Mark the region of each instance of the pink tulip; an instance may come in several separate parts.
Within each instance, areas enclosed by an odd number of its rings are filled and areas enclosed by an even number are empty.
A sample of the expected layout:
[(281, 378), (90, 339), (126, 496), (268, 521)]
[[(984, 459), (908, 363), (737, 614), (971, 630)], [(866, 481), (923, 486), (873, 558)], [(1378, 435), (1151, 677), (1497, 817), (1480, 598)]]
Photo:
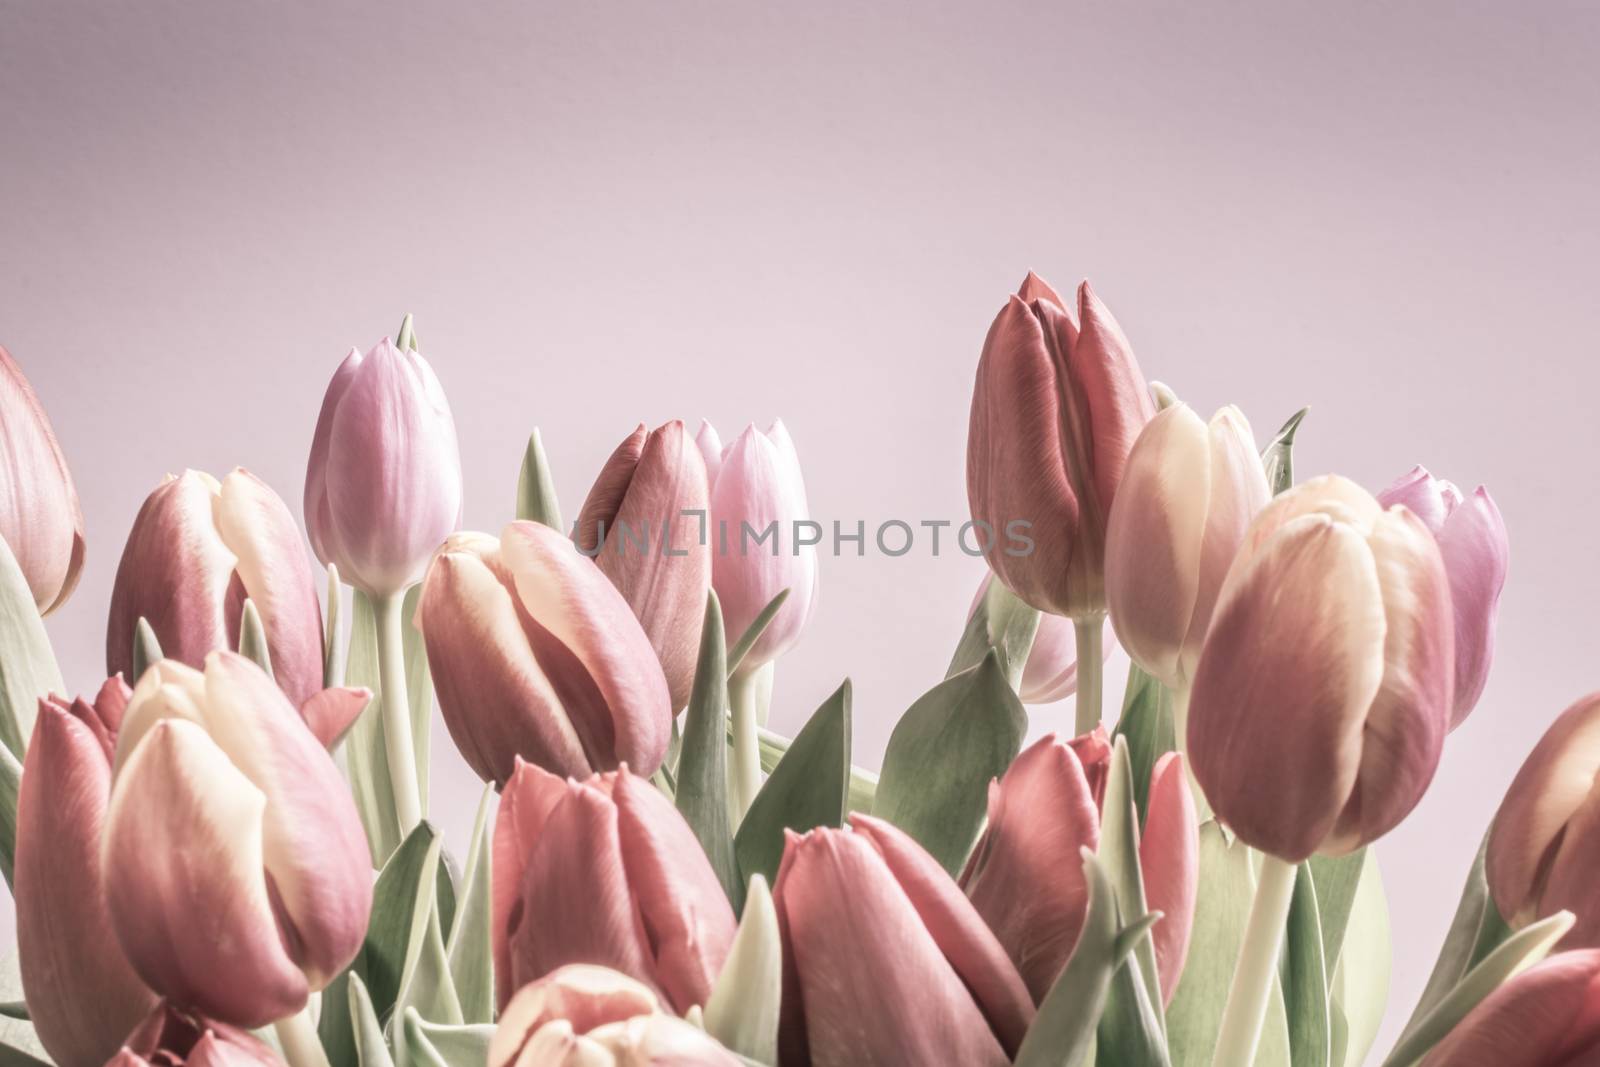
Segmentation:
[(1382, 505), (1403, 504), (1419, 516), (1435, 537), (1443, 559), (1451, 590), (1455, 633), (1455, 697), (1451, 728), (1461, 725), (1481, 696), (1493, 659), (1498, 604), (1508, 567), (1508, 540), (1501, 514), (1483, 485), (1467, 498), (1451, 482), (1435, 479), (1419, 465), (1377, 496)]
[(163, 1001), (128, 1037), (122, 1048), (106, 1063), (106, 1067), (282, 1067), (283, 1061), (273, 1049), (246, 1031), (191, 1014)]
[(14, 555), (41, 614), (48, 614), (70, 597), (80, 575), (85, 551), (83, 516), (73, 481), (45, 412), (20, 368), (4, 347), (0, 345), (0, 536)]
[(701, 624), (711, 580), (712, 561), (709, 534), (709, 491), (701, 454), (679, 420), (647, 433), (643, 424), (612, 453), (585, 501), (577, 520), (576, 540), (581, 552), (594, 558), (601, 571), (616, 585), (640, 621), (661, 662), (669, 685), (673, 709), (682, 709), (688, 700), (697, 660)]
[(131, 673), (136, 624), (143, 616), (152, 627), (165, 656), (198, 667), (211, 650), (237, 648), (244, 599), (253, 601), (265, 626), (274, 676), (297, 706), (323, 688), (322, 620), (313, 573), (298, 529), (286, 505), (264, 482), (238, 467), (219, 483), (206, 473), (189, 470), (177, 477), (169, 476), (147, 498), (134, 522), (116, 575), (107, 630), (107, 673)]
[(1327, 475), (1278, 495), (1255, 519), (1224, 582), (1193, 683), (1186, 736), (1194, 773), (1217, 817), (1251, 846), (1294, 864), (1317, 852), (1338, 855), (1367, 844), (1392, 828), (1414, 807), (1434, 775), (1450, 718), (1454, 670), (1450, 594), (1440, 553), (1423, 522), (1403, 506), (1384, 511), (1371, 495), (1346, 479)]
[(17, 946), (21, 976), (32, 1022), (45, 1049), (61, 1065), (100, 1064), (115, 1053), (130, 1029), (148, 1013), (157, 1000), (115, 947), (100, 864), (101, 837), (111, 786), (111, 754), (130, 692), (119, 676), (106, 681), (92, 705), (81, 698), (71, 703), (57, 697), (41, 700), (32, 741), (25, 758), (17, 812), (14, 888), (17, 916)]
[[(988, 824), (963, 873), (960, 884), (1020, 972), (1035, 1002), (1042, 1002), (1072, 954), (1087, 914), (1088, 894), (1081, 863), (1072, 863), (1082, 848), (1099, 849), (1100, 811), (1110, 753), (1103, 731), (1067, 742), (1052, 734), (1026, 749), (990, 788)], [(1180, 755), (1168, 753), (1153, 767), (1147, 818), (1140, 849), (1148, 907), (1164, 914), (1152, 933), (1163, 997), (1170, 1002), (1186, 958), (1198, 883), (1198, 827)]]
[(711, 484), (712, 582), (722, 607), (729, 646), (736, 642), (773, 598), (787, 588), (789, 597), (742, 662), (740, 672), (745, 674), (777, 659), (797, 642), (815, 607), (818, 587), (818, 564), (814, 538), (820, 540), (820, 533), (804, 525), (811, 520), (797, 450), (780, 419), (764, 433), (751, 424), (724, 449), (710, 423), (703, 423), (696, 440), (703, 454)]
[(626, 763), (643, 774), (653, 774), (663, 760), (670, 737), (673, 714), (668, 684), (648, 637), (621, 594), (598, 567), (560, 533), (534, 522), (513, 522), (498, 541), (486, 534), (464, 533), (450, 537), (427, 573), (417, 615), (446, 728), (467, 762), (481, 778), (504, 787), (520, 757), (561, 775), (582, 777)]
[(1600, 1054), (1600, 950), (1559, 952), (1505, 982), (1478, 1004), (1422, 1061), (1422, 1067), (1589, 1067)]
[(854, 830), (816, 829), (802, 836), (790, 833), (774, 890), (783, 950), (782, 1005), (779, 1042), (781, 1067), (858, 1067), (918, 1064), (1006, 1065), (1015, 1053), (1035, 1011), (1027, 987), (995, 937), (939, 864), (904, 833), (882, 820), (855, 813), (850, 819)]
[[(985, 341), (974, 390), (967, 453), (967, 486), (972, 519), (990, 532), (988, 562), (1002, 582), (1026, 602), (1042, 611), (1074, 618), (1090, 617), (1106, 611), (1104, 575), (1108, 517), (1134, 441), (1155, 412), (1148, 388), (1121, 328), (1085, 282), (1078, 289), (1076, 319), (1048, 283), (1031, 273), (996, 318)], [(1034, 542), (1031, 551), (1011, 553), (1013, 523)]]
[(1595, 881), (1600, 875), (1600, 692), (1581, 698), (1556, 719), (1522, 765), (1505, 796), (1491, 828), (1486, 857), (1486, 875), (1491, 893), (1503, 918), (1518, 927), (1565, 909), (1572, 911), (1577, 920), (1561, 943), (1568, 947), (1600, 947), (1600, 908), (1596, 907)]
[(462, 505), (462, 475), (454, 422), (445, 395), (428, 362), (412, 348), (402, 352), (386, 338), (364, 356), (353, 348), (328, 386), (314, 436), (306, 479), (304, 512), (313, 550), (324, 564), (337, 564), (341, 579), (376, 598), (396, 593), (418, 582), (438, 545), (459, 525)]
[[(1021, 699), (1028, 704), (1047, 704), (1062, 700), (1076, 691), (1077, 683), (1075, 629), (1071, 621), (1059, 616), (1046, 613), (1041, 615), (1039, 625), (1025, 665), (1019, 693)], [(992, 572), (986, 572), (975, 595), (969, 615), (969, 622), (986, 595), (994, 578)], [(1103, 658), (1108, 660), (1116, 642), (1101, 640)]]
[(1144, 429), (1128, 458), (1108, 524), (1105, 581), (1111, 618), (1120, 642), (1138, 665), (1173, 690), (1188, 688), (1223, 580), (1252, 519), (1271, 497), (1248, 422), (1235, 407), (1222, 408), (1207, 424), (1180, 402), (1162, 410)]
[(504, 790), (494, 832), (492, 913), (495, 971), (502, 1010), (517, 989), (566, 964), (585, 963), (610, 967), (651, 986), (678, 1014), (705, 1003), (731, 945), (737, 923), (723, 891), (692, 830), (664, 795), (625, 768), (581, 781), (563, 779), (521, 762)]
[(487, 1054), (489, 1067), (733, 1067), (741, 1062), (696, 1026), (663, 1012), (654, 992), (646, 985), (604, 967), (578, 964), (565, 966), (520, 988), (501, 1014)]
[(152, 989), (213, 1019), (253, 1028), (295, 1013), (348, 964), (365, 940), (372, 895), (368, 847), (352, 797), (336, 765), (281, 691), (252, 661), (228, 651), (206, 657), (204, 674), (169, 659), (154, 664), (135, 688), (117, 741), (103, 855), (103, 877), (118, 888), (109, 898), (112, 926), (135, 971)]

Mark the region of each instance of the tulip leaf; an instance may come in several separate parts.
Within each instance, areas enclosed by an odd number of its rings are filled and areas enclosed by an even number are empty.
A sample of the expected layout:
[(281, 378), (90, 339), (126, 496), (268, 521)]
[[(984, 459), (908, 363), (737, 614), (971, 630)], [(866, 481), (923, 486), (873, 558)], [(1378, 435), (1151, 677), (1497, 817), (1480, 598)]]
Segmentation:
[(841, 827), (846, 813), (851, 749), (851, 684), (848, 679), (812, 715), (763, 784), (736, 833), (734, 844), (741, 874), (747, 880), (758, 873), (770, 882), (774, 879), (783, 854), (786, 829), (801, 833), (817, 827)]
[(0, 1003), (0, 1015), (10, 1019), (27, 1021), (31, 1019), (25, 1000), (7, 1001)]
[(132, 655), (132, 677), (124, 680), (130, 686), (137, 683), (149, 666), (163, 658), (163, 653), (156, 635), (146, 618), (142, 616), (136, 622)]
[(9, 546), (0, 537), (0, 741), (20, 762), (32, 732), (38, 700), (52, 692), (63, 692), (65, 688), (59, 668), (27, 580)]
[(478, 808), (468, 852), (468, 863), (461, 881), (460, 900), (455, 907), (446, 947), (451, 976), (456, 989), (464, 1023), (492, 1023), (494, 1007), (491, 926), (491, 872), (492, 840), (489, 815), (493, 786), (486, 785)]
[[(1256, 884), (1248, 846), (1230, 838), (1214, 819), (1208, 819), (1200, 826), (1198, 891), (1190, 946), (1185, 968), (1166, 1014), (1169, 1047), (1174, 1067), (1211, 1067), (1222, 1013), (1239, 955)], [(1254, 1065), (1258, 1067), (1289, 1067), (1290, 1057), (1285, 1007), (1280, 984), (1274, 982)]]
[[(1120, 919), (1142, 920), (1148, 912), (1139, 854), (1139, 829), (1133, 795), (1134, 784), (1127, 742), (1119, 737), (1114, 744), (1103, 797), (1099, 855), (1111, 879)], [(1153, 940), (1146, 937), (1133, 947), (1137, 970), (1145, 985), (1146, 1007), (1153, 1012), (1159, 1034), (1164, 1029), (1161, 994)], [(1119, 1013), (1126, 1022), (1143, 1025), (1142, 1011), (1131, 1010), (1134, 1005), (1126, 1004)], [(1114, 982), (1111, 996), (1114, 1001), (1122, 999)]]
[(7, 749), (0, 745), (0, 870), (9, 889), (13, 886), (14, 862), (18, 809), (22, 766), (15, 756)]
[(1134, 796), (1141, 828), (1147, 813), (1149, 789), (1154, 766), (1161, 756), (1177, 747), (1171, 692), (1136, 664), (1131, 662), (1122, 709), (1114, 733), (1115, 738), (1125, 739), (1131, 764)]
[[(434, 694), (422, 632), (412, 623), (416, 616), (422, 588), (419, 582), (408, 590), (403, 602), (402, 613), (403, 652), (405, 664), (408, 701), (410, 708), (413, 745), (421, 811), (426, 814), (429, 808), (431, 730)], [(378, 691), (374, 689), (374, 707), (380, 704)]]
[(324, 688), (341, 687), (344, 683), (346, 646), (340, 639), (340, 628), (342, 612), (342, 594), (337, 565), (329, 563), (327, 567), (327, 584), (325, 610), (323, 661), (324, 665), (323, 682)]
[(344, 744), (348, 776), (369, 843), (374, 867), (381, 869), (401, 842), (392, 784), (387, 761), (385, 734), (382, 718), (376, 622), (371, 599), (357, 589), (353, 591), (346, 684), (371, 689), (373, 698), (348, 731)]
[(243, 603), (240, 622), (240, 630), (238, 642), (238, 652), (258, 665), (269, 677), (273, 677), (273, 671), (267, 637), (263, 622), (258, 610), (251, 599), (246, 598)]
[(49, 1067), (50, 1061), (36, 1057), (7, 1043), (0, 1041), (0, 1067)]
[(1003, 774), (1020, 749), (1027, 726), (1027, 713), (1006, 679), (999, 652), (991, 648), (979, 665), (936, 685), (905, 712), (890, 735), (872, 811), (913, 836), (948, 871), (957, 873), (974, 845), (985, 816), (989, 783)]
[(1368, 848), (1339, 959), (1330, 986), (1331, 1064), (1335, 1067), (1358, 1067), (1365, 1062), (1381, 1024), (1388, 998), (1391, 964), (1390, 930), (1387, 902), (1374, 851)]
[(441, 1062), (452, 1067), (477, 1066), (487, 1062), (489, 1045), (494, 1031), (493, 1025), (483, 1024), (449, 1025), (432, 1023), (424, 1019), (413, 1010), (408, 1012), (406, 1022), (406, 1036), (415, 1050), (424, 1041), (429, 1052)]
[[(352, 1061), (333, 1060), (335, 1067), (341, 1062), (352, 1062), (362, 1067), (393, 1067), (393, 1061), (385, 1041), (382, 1028), (365, 985), (358, 975), (348, 975), (348, 995), (349, 1011), (347, 1021), (352, 1033)], [(324, 1011), (323, 1020), (336, 1012)], [(328, 993), (324, 993), (324, 1003), (328, 1003)], [(332, 1061), (332, 1050), (328, 1050)]]
[(771, 623), (788, 597), (790, 590), (786, 588), (773, 597), (729, 649), (727, 657), (726, 670), (730, 677), (736, 673), (747, 655)]
[(1561, 911), (1516, 932), (1467, 973), (1425, 1016), (1409, 1027), (1384, 1063), (1384, 1067), (1408, 1067), (1416, 1063), (1479, 1003), (1502, 984), (1545, 958), (1576, 921), (1571, 912)]
[[(879, 781), (879, 775), (852, 764), (847, 807), (848, 812), (871, 812)], [(758, 731), (758, 739), (761, 767), (764, 774), (770, 774), (790, 745), (790, 739), (772, 730), (761, 727)], [(729, 738), (731, 744), (731, 732)]]
[(559, 531), (563, 529), (561, 515), (554, 482), (539, 430), (535, 428), (530, 435), (518, 479), (515, 517), (519, 520), (537, 522)]
[(695, 834), (737, 913), (742, 906), (743, 890), (733, 846), (733, 836), (727, 800), (727, 755), (726, 724), (729, 706), (724, 625), (719, 601), (714, 592), (708, 592), (694, 682), (684, 718), (682, 740), (674, 786), (674, 803)]
[(1125, 929), (1119, 937), (1119, 945), (1125, 945), (1122, 962), (1113, 975), (1105, 1004), (1097, 1026), (1096, 1063), (1104, 1067), (1123, 1067), (1128, 1064), (1138, 1064), (1144, 1067), (1170, 1067), (1171, 1062), (1163, 1032), (1158, 988), (1152, 1001), (1150, 992), (1151, 984), (1140, 964), (1138, 946), (1150, 943), (1149, 929), (1159, 916), (1150, 913), (1142, 919), (1143, 928)]
[(403, 1018), (396, 1021), (404, 1023), (395, 1028), (401, 1032), (395, 1034), (393, 1040), (396, 1051), (397, 1067), (409, 1064), (413, 1067), (451, 1067), (420, 1028), (421, 1016), (415, 1008), (407, 1006), (404, 1011)]
[(1261, 457), (1268, 486), (1274, 495), (1284, 491), (1293, 485), (1293, 464), (1292, 453), (1295, 436), (1300, 424), (1309, 411), (1309, 407), (1304, 407), (1290, 417), (1264, 449)]
[[(461, 1025), (464, 1021), (451, 973), (443, 936), (440, 912), (436, 905), (437, 879), (424, 878), (418, 887), (399, 989), (391, 1018), (391, 1044), (395, 1053), (396, 1067), (409, 1067), (412, 1044), (405, 1036), (405, 1024), (411, 1015), (418, 1014), (441, 1023)], [(435, 1067), (427, 1058), (419, 1060), (420, 1067)]]
[(705, 1008), (705, 1029), (728, 1049), (761, 1063), (776, 1063), (782, 970), (781, 941), (775, 908), (765, 879), (759, 875), (753, 876), (739, 926), (725, 962)]
[(948, 668), (946, 678), (953, 677), (980, 664), (991, 648), (998, 652), (1006, 679), (1013, 690), (1019, 689), (1028, 657), (1041, 621), (1040, 612), (1025, 603), (992, 575), (986, 585), (984, 594), (968, 622)]
[(1328, 984), (1329, 974), (1323, 959), (1323, 935), (1318, 908), (1318, 897), (1311, 864), (1302, 862), (1295, 881), (1286, 928), (1281, 965), (1281, 978), (1290, 1046), (1290, 1056), (1293, 1067), (1328, 1067), (1331, 1048)]
[(1324, 968), (1329, 980), (1340, 956), (1343, 942), (1357, 891), (1366, 863), (1366, 849), (1361, 849), (1340, 857), (1313, 856), (1308, 862), (1312, 874), (1322, 931)]

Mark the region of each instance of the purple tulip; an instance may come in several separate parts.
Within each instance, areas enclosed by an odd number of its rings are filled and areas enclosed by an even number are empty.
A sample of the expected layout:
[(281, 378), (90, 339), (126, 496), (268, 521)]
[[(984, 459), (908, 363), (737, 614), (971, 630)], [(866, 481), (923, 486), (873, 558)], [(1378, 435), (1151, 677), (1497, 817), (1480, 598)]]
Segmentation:
[(0, 535), (15, 557), (40, 612), (47, 615), (66, 600), (80, 577), (85, 551), (83, 516), (73, 481), (48, 419), (33, 390), (10, 354), (0, 345)]

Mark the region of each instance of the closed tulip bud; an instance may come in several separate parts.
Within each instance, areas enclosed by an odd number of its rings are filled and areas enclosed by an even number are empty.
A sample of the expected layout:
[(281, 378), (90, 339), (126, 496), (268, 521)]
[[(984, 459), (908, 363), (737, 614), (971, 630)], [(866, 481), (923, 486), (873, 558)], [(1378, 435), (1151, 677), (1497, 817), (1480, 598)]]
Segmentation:
[(403, 351), (386, 338), (364, 356), (352, 348), (327, 388), (315, 432), (306, 477), (304, 512), (313, 550), (323, 563), (337, 565), (341, 579), (376, 598), (393, 594), (417, 583), (438, 545), (459, 526), (462, 504), (462, 476), (455, 426), (445, 395), (429, 363), (408, 344)]
[(282, 1067), (283, 1061), (272, 1048), (246, 1031), (194, 1015), (167, 1002), (162, 1002), (148, 1018), (132, 1033), (114, 1057), (106, 1062), (106, 1067)]
[(566, 964), (585, 963), (609, 967), (648, 985), (678, 1014), (706, 1002), (732, 942), (737, 923), (719, 882), (693, 832), (668, 799), (626, 768), (580, 781), (556, 777), (531, 764), (521, 764), (503, 792), (493, 837), (492, 934), (500, 1007), (505, 1010), (514, 991)]
[(467, 763), (483, 779), (504, 787), (519, 757), (560, 775), (580, 777), (626, 764), (651, 775), (662, 763), (670, 737), (673, 713), (667, 682), (646, 634), (616, 586), (565, 537), (542, 524), (523, 521), (510, 524), (499, 541), (485, 534), (465, 533), (451, 537), (428, 570), (416, 615), (445, 724)]
[(701, 624), (711, 580), (712, 561), (709, 534), (709, 490), (702, 456), (680, 421), (673, 421), (647, 433), (643, 424), (612, 453), (584, 503), (577, 521), (576, 540), (582, 554), (591, 556), (624, 597), (642, 625), (661, 662), (669, 687), (673, 709), (683, 708), (688, 701), (697, 659)]
[(1562, 942), (1569, 947), (1600, 947), (1600, 908), (1596, 907), (1595, 881), (1600, 875), (1600, 728), (1600, 693), (1593, 693), (1573, 704), (1555, 720), (1525, 761), (1503, 799), (1490, 831), (1486, 857), (1486, 876), (1491, 893), (1502, 916), (1516, 928), (1565, 909), (1572, 911), (1577, 920)]
[(1508, 566), (1508, 538), (1500, 512), (1483, 485), (1467, 498), (1451, 482), (1435, 479), (1419, 465), (1377, 496), (1382, 505), (1403, 504), (1419, 516), (1432, 532), (1440, 549), (1450, 586), (1455, 630), (1455, 695), (1451, 729), (1460, 725), (1478, 701), (1492, 666), (1498, 605)]
[(1180, 402), (1162, 410), (1144, 430), (1130, 453), (1109, 519), (1105, 577), (1110, 616), (1120, 642), (1135, 662), (1171, 689), (1188, 689), (1225, 575), (1252, 519), (1271, 497), (1248, 422), (1236, 408), (1224, 407), (1207, 424)]
[(724, 449), (710, 423), (703, 423), (696, 440), (705, 458), (711, 485), (712, 582), (722, 606), (729, 647), (738, 640), (772, 599), (787, 588), (789, 595), (758, 641), (750, 648), (738, 670), (745, 674), (777, 659), (796, 643), (814, 611), (818, 586), (817, 544), (821, 531), (812, 525), (798, 454), (781, 419), (763, 432), (751, 424)]
[(1384, 511), (1370, 494), (1346, 479), (1326, 475), (1278, 495), (1253, 522), (1223, 585), (1193, 683), (1187, 737), (1193, 771), (1216, 815), (1249, 845), (1293, 864), (1315, 853), (1339, 855), (1371, 842), (1397, 824), (1417, 803), (1436, 770), (1451, 712), (1454, 675), (1450, 594), (1440, 553), (1422, 520), (1403, 506)]
[(1019, 597), (1039, 610), (1074, 618), (1090, 617), (1106, 611), (1104, 573), (1108, 519), (1133, 443), (1156, 409), (1126, 336), (1086, 282), (1078, 289), (1076, 318), (1049, 285), (1032, 273), (998, 314), (985, 341), (975, 383), (967, 449), (967, 487), (972, 519), (995, 545), (1008, 543), (1014, 524), (1034, 542), (1031, 551), (1015, 554), (1000, 548), (988, 553), (988, 561), (1001, 581)]
[(662, 1011), (654, 991), (641, 983), (604, 967), (576, 964), (563, 967), (521, 988), (502, 1012), (489, 1046), (487, 1067), (516, 1067), (521, 1064), (551, 1067), (736, 1067), (741, 1062), (699, 1028)]
[(211, 650), (237, 648), (244, 599), (253, 601), (265, 626), (275, 678), (297, 706), (323, 688), (322, 618), (313, 574), (298, 527), (283, 501), (261, 479), (238, 467), (219, 483), (207, 474), (191, 470), (165, 479), (147, 498), (135, 519), (115, 578), (108, 623), (106, 653), (108, 673), (131, 673), (136, 626), (141, 616), (150, 623), (165, 656), (198, 668)]
[[(1077, 687), (1076, 639), (1074, 625), (1062, 617), (1046, 613), (1041, 615), (1038, 627), (1026, 661), (1019, 691), (1020, 698), (1027, 704), (1044, 704), (1056, 702), (1074, 693)], [(992, 573), (985, 573), (969, 611), (969, 621), (984, 599), (994, 578)], [(1116, 643), (1101, 640), (1102, 659), (1108, 659)]]
[(1557, 953), (1508, 980), (1482, 1000), (1422, 1059), (1422, 1067), (1584, 1067), (1595, 1062), (1596, 1049), (1600, 1047), (1600, 951), (1588, 950)]
[(101, 839), (111, 787), (111, 754), (130, 692), (119, 676), (107, 681), (92, 704), (82, 699), (70, 702), (54, 697), (41, 701), (32, 741), (26, 754), (18, 801), (14, 877), (19, 965), (30, 1016), (41, 1042), (55, 1062), (66, 1067), (101, 1064), (116, 1052), (128, 1032), (150, 1011), (156, 1000), (115, 946), (100, 863)]
[(48, 614), (66, 600), (77, 584), (84, 558), (84, 519), (72, 478), (45, 412), (20, 368), (4, 347), (0, 345), (0, 536), (14, 555), (41, 614)]
[(939, 864), (908, 836), (883, 820), (852, 814), (852, 830), (816, 829), (802, 836), (790, 833), (773, 894), (784, 948), (779, 1062), (782, 1067), (922, 1064), (1005, 1065), (1016, 1052), (1035, 1011), (1027, 986), (984, 921)]
[(294, 1014), (349, 963), (365, 939), (372, 897), (368, 847), (351, 794), (332, 759), (283, 694), (256, 664), (232, 652), (209, 654), (203, 674), (169, 659), (154, 664), (134, 689), (116, 746), (102, 860), (103, 878), (118, 888), (110, 897), (111, 924), (133, 968), (152, 989), (211, 1018), (251, 1029)]

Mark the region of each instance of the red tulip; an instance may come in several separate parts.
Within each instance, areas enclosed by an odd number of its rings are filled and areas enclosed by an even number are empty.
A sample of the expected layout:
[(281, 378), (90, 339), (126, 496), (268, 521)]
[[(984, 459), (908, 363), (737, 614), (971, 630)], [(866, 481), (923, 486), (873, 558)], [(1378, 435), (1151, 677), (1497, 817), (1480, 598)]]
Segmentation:
[(735, 918), (715, 874), (692, 831), (668, 799), (646, 781), (624, 768), (581, 781), (565, 780), (521, 761), (505, 788), (495, 826), (493, 876), (493, 945), (500, 1006), (504, 1009), (517, 989), (566, 964), (585, 963), (610, 967), (649, 985), (678, 1013), (706, 1003), (736, 931)]
[(92, 705), (81, 698), (71, 703), (56, 697), (41, 701), (32, 741), (25, 758), (17, 814), (14, 888), (20, 972), (31, 1019), (43, 1046), (63, 1066), (100, 1064), (116, 1052), (129, 1030), (150, 1011), (156, 1000), (115, 946), (101, 871), (101, 839), (111, 787), (111, 755), (130, 692), (119, 676), (106, 681)]
[(444, 721), (467, 763), (482, 779), (504, 786), (520, 757), (561, 775), (581, 777), (625, 763), (646, 775), (659, 768), (669, 742), (673, 712), (667, 683), (649, 639), (618, 590), (566, 537), (536, 522), (512, 522), (499, 542), (485, 534), (462, 533), (451, 537), (427, 571), (417, 616)]
[(130, 1034), (122, 1048), (106, 1063), (107, 1067), (282, 1067), (283, 1061), (272, 1048), (245, 1031), (191, 1014), (163, 1001), (139, 1027)]
[(660, 660), (668, 683), (674, 710), (687, 704), (697, 660), (701, 624), (711, 580), (712, 565), (707, 481), (702, 456), (680, 421), (672, 421), (648, 433), (642, 424), (611, 455), (585, 500), (577, 521), (576, 540), (581, 551), (592, 558), (622, 594), (641, 623)]
[(1588, 1067), (1600, 1056), (1600, 951), (1588, 950), (1555, 954), (1504, 983), (1478, 1004), (1422, 1061), (1422, 1067)]
[(1451, 715), (1453, 677), (1451, 597), (1439, 550), (1423, 522), (1403, 506), (1384, 511), (1370, 495), (1346, 479), (1330, 476), (1309, 481), (1274, 498), (1253, 523), (1225, 580), (1193, 682), (1186, 739), (1193, 771), (1216, 815), (1249, 845), (1294, 864), (1315, 853), (1341, 854), (1367, 844), (1392, 828), (1414, 807), (1434, 775)]
[(1035, 1011), (1026, 986), (997, 940), (940, 865), (905, 834), (882, 820), (858, 814), (851, 816), (853, 830), (817, 829), (802, 836), (790, 834), (774, 890), (784, 961), (780, 1054), (781, 1067), (856, 1067), (919, 1064), (1006, 1065), (1017, 1050)]
[[(1121, 328), (1085, 282), (1078, 289), (1076, 320), (1057, 293), (1032, 273), (996, 317), (985, 341), (974, 390), (967, 453), (967, 485), (972, 518), (990, 538), (989, 564), (1004, 584), (1026, 602), (1040, 610), (1077, 619), (1106, 612), (1104, 577), (1108, 517), (1133, 443), (1155, 412), (1146, 383)], [(1031, 551), (1011, 552), (1011, 524), (1018, 523), (1033, 543)]]
[(197, 668), (211, 650), (237, 648), (244, 599), (253, 601), (265, 626), (274, 676), (297, 707), (323, 688), (322, 621), (313, 574), (298, 527), (283, 501), (264, 482), (238, 467), (219, 483), (206, 474), (191, 470), (167, 479), (146, 499), (130, 533), (115, 579), (107, 632), (107, 673), (131, 673), (135, 629), (140, 616), (148, 620), (166, 656)]
[(1159, 758), (1152, 769), (1146, 816), (1139, 849), (1147, 906), (1151, 911), (1163, 913), (1151, 932), (1164, 1004), (1172, 1002), (1187, 959), (1199, 886), (1199, 846), (1197, 813), (1182, 756), (1172, 751)]
[(41, 614), (49, 614), (70, 596), (80, 576), (85, 550), (83, 516), (73, 481), (45, 412), (20, 368), (4, 347), (0, 345), (0, 536), (13, 553)]

